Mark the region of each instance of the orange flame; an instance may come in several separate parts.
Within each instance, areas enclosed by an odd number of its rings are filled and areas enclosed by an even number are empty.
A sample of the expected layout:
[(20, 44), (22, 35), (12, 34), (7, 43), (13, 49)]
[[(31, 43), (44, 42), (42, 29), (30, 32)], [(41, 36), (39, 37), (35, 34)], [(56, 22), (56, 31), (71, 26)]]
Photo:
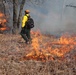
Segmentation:
[(8, 27), (6, 27), (6, 23), (7, 21), (5, 15), (2, 13), (0, 13), (0, 31), (4, 31), (8, 29)]
[(49, 41), (51, 40), (49, 36), (49, 40), (45, 37), (47, 36), (44, 36), (40, 33), (37, 31), (38, 32), (33, 32), (31, 33), (35, 35), (33, 36), (34, 38), (32, 40), (32, 45), (31, 43), (32, 49), (31, 47), (32, 52), (28, 53), (25, 57), (25, 59), (42, 60), (40, 61), (50, 60), (54, 60), (55, 57), (61, 58), (62, 56), (62, 58), (68, 53), (73, 50), (75, 50), (76, 42), (76, 36), (72, 37), (73, 36), (67, 37), (64, 36), (64, 35), (59, 38), (60, 39), (54, 38), (52, 39), (55, 41)]
[(0, 17), (4, 17), (4, 14), (2, 13), (0, 13)]

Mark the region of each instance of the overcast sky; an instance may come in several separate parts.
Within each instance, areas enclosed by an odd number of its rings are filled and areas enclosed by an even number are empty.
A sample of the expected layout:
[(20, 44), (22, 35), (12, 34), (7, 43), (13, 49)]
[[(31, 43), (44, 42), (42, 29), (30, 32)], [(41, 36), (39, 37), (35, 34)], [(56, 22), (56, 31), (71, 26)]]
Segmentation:
[(54, 34), (59, 34), (61, 32), (71, 32), (76, 33), (76, 8), (70, 7), (66, 7), (66, 5), (70, 5), (68, 4), (75, 6), (76, 6), (76, 0), (45, 0), (47, 1), (40, 6), (34, 5), (30, 5), (26, 4), (24, 9), (30, 9), (31, 13), (30, 13), (31, 15), (34, 19), (35, 23), (35, 28), (33, 29), (38, 29), (43, 32), (45, 33)]

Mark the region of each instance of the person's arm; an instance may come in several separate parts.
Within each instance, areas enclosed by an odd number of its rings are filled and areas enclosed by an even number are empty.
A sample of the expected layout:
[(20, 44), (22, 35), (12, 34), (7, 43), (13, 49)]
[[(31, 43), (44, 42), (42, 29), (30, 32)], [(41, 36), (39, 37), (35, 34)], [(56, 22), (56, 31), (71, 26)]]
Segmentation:
[(22, 20), (22, 29), (24, 27), (27, 20), (27, 16), (24, 16)]

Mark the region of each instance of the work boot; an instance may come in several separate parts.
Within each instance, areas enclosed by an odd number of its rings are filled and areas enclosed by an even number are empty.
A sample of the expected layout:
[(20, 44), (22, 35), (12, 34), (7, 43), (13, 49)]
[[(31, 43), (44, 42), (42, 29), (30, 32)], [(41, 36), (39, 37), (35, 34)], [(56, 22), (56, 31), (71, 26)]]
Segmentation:
[(24, 43), (29, 44), (29, 40), (25, 40), (27, 41)]
[(26, 44), (31, 44), (32, 42), (33, 41), (30, 40), (26, 41)]

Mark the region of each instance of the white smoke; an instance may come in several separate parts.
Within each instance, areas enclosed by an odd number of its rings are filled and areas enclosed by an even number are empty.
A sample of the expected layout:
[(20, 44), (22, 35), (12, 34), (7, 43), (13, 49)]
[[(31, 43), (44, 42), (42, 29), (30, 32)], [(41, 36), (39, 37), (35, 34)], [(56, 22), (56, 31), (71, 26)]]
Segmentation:
[(74, 6), (76, 5), (76, 1), (74, 0), (49, 0), (51, 1), (47, 0), (46, 3), (44, 3), (41, 7), (37, 6), (36, 7), (32, 6), (33, 7), (27, 6), (27, 8), (31, 10), (31, 14), (34, 19), (35, 23), (35, 25), (36, 25), (34, 29), (38, 30), (36, 29), (38, 29), (44, 33), (54, 34), (58, 34), (64, 32), (71, 32), (76, 33), (76, 15), (75, 17), (76, 13), (76, 8), (71, 7), (67, 7), (65, 6), (70, 4)]

